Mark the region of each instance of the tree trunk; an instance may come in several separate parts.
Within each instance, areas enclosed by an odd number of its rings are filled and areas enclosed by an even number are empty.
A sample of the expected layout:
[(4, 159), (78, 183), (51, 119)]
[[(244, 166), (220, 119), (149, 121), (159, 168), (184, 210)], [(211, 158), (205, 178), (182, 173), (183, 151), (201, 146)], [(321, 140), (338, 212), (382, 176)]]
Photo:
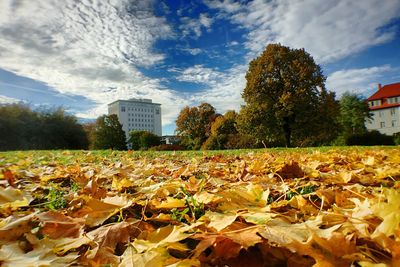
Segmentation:
[(285, 117), (284, 119), (283, 128), (285, 137), (285, 141), (286, 147), (290, 147), (291, 145), (291, 134), (290, 119), (289, 117)]

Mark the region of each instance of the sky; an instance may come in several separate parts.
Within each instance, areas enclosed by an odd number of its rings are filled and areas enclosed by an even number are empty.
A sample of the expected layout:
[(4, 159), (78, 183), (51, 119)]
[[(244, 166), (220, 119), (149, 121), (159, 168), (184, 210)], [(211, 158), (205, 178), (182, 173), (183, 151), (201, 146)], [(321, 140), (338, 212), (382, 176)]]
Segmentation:
[(246, 83), (245, 76), (250, 61), (258, 56), (269, 43), (277, 43), (294, 48), (304, 48), (322, 68), (325, 76), (327, 89), (336, 92), (337, 98), (347, 91), (368, 97), (377, 90), (378, 84), (400, 83), (400, 0), (333, 0), (329, 1), (311, 0), (256, 0), (252, 1), (214, 0), (193, 1), (187, 0), (39, 0), (0, 0), (0, 103), (26, 102), (32, 106), (63, 107), (70, 113), (82, 119), (90, 120), (107, 113), (107, 104), (119, 99), (140, 98), (149, 98), (162, 105), (163, 134), (173, 134), (177, 117), (182, 107), (198, 105), (203, 102), (211, 103), (220, 114), (231, 109), (238, 110), (244, 104), (241, 95)]

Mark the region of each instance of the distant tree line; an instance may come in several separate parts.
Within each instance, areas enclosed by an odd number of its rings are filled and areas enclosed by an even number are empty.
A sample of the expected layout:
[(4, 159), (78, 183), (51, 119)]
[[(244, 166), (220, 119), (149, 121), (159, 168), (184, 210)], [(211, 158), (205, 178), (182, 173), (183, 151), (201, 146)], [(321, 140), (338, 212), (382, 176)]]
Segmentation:
[(144, 150), (161, 144), (160, 137), (149, 132), (143, 131), (134, 131), (130, 133), (130, 137), (127, 143), (125, 133), (116, 115), (104, 115), (97, 118), (96, 122), (90, 123), (80, 124), (75, 116), (67, 114), (62, 108), (43, 109), (32, 110), (30, 106), (22, 103), (14, 104), (0, 105), (0, 151), (15, 150), (38, 150), (61, 149), (104, 149), (125, 150), (129, 147), (135, 150)]
[(67, 114), (63, 109), (59, 108), (51, 110), (40, 110), (34, 111), (27, 105), (20, 103), (21, 104), (0, 105), (0, 150), (17, 150), (40, 149), (87, 149), (89, 144), (87, 136), (82, 126), (77, 121), (75, 117)]
[(177, 134), (181, 137), (182, 143), (187, 149), (227, 149), (284, 146), (289, 147), (294, 146), (299, 147), (329, 145), (379, 145), (394, 144), (395, 140), (376, 131), (368, 132), (364, 123), (371, 117), (366, 100), (354, 94), (345, 93), (338, 102), (335, 98), (335, 94), (325, 89), (325, 78), (320, 67), (304, 49), (293, 49), (277, 44), (270, 44), (259, 57), (250, 62), (246, 77), (247, 82), (242, 95), (245, 102), (239, 113), (229, 111), (222, 115), (216, 113), (215, 108), (207, 103), (203, 103), (197, 107), (186, 107), (182, 109), (176, 121), (177, 129)]

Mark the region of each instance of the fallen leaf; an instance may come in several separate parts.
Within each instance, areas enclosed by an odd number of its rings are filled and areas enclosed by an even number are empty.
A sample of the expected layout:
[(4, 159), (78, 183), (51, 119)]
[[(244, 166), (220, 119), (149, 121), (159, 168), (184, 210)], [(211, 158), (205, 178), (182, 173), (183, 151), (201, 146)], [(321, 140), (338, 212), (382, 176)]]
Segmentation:
[(80, 236), (83, 232), (83, 228), (85, 220), (81, 218), (74, 218), (70, 217), (58, 212), (53, 211), (49, 211), (49, 212), (37, 214), (36, 217), (42, 222), (41, 229), (41, 233), (47, 235), (51, 238), (56, 239), (60, 238), (67, 237), (75, 238)]

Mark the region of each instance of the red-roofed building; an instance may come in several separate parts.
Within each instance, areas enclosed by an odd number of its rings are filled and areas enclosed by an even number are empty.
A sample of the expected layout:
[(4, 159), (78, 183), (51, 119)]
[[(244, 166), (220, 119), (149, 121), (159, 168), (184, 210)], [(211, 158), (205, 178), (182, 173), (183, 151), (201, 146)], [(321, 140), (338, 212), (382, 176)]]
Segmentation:
[(372, 121), (367, 121), (366, 126), (368, 130), (377, 130), (382, 133), (392, 135), (395, 133), (400, 132), (400, 83), (395, 83), (387, 85), (384, 86), (378, 85), (378, 91), (371, 96), (367, 99), (369, 107), (373, 116)]

